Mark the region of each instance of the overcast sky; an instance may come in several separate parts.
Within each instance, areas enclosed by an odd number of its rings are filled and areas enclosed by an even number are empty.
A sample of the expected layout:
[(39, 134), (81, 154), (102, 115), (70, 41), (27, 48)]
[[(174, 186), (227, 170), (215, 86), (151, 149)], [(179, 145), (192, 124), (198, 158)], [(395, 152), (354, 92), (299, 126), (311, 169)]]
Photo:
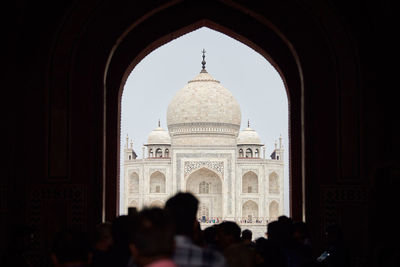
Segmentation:
[[(147, 141), (147, 136), (158, 124), (160, 118), (162, 128), (167, 129), (166, 120), (166, 113), (168, 105), (177, 91), (201, 71), (202, 49), (206, 49), (206, 70), (226, 88), (231, 91), (241, 107), (242, 117), (241, 129), (247, 128), (247, 120), (250, 120), (250, 127), (257, 131), (266, 148), (266, 154), (268, 158), (274, 147), (274, 143), (282, 134), (285, 151), (285, 183), (285, 214), (289, 215), (288, 149), (288, 102), (285, 88), (282, 80), (278, 73), (266, 59), (249, 47), (222, 33), (204, 27), (187, 34), (168, 43), (155, 50), (145, 57), (132, 71), (125, 85), (122, 97), (121, 118), (121, 177), (123, 177), (123, 149), (126, 135), (133, 139), (133, 145), (138, 157), (142, 159), (142, 147)], [(122, 193), (124, 183), (120, 183)]]

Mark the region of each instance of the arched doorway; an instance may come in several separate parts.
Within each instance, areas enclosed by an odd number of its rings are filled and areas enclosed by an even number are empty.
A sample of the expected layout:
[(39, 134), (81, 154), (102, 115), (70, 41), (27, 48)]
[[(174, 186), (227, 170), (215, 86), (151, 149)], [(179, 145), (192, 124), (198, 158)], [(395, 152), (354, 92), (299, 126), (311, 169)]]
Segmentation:
[(191, 192), (198, 198), (200, 203), (199, 206), (202, 209), (198, 211), (203, 212), (202, 216), (222, 218), (223, 213), (222, 192), (222, 184), (221, 179), (218, 174), (211, 170), (207, 168), (202, 168), (195, 171), (188, 176), (186, 183), (186, 190)]
[(244, 217), (247, 222), (254, 222), (258, 217), (259, 212), (258, 211), (258, 207), (257, 203), (251, 200), (249, 200), (245, 202), (242, 207), (242, 217)]
[(166, 179), (164, 174), (158, 171), (155, 172), (150, 175), (150, 183), (149, 187), (150, 189), (150, 193), (165, 193), (166, 191)]
[(135, 172), (134, 172), (129, 175), (128, 184), (128, 190), (129, 194), (138, 194), (139, 192), (139, 175)]
[(272, 220), (277, 220), (277, 219), (279, 215), (279, 205), (276, 201), (272, 201), (269, 205), (269, 218), (270, 222)]
[(251, 171), (250, 171), (246, 173), (245, 173), (242, 178), (242, 193), (258, 193), (258, 175)]
[(269, 175), (269, 193), (272, 194), (279, 194), (280, 190), (279, 183), (279, 176), (274, 172)]
[[(302, 84), (300, 77), (301, 68), (298, 64), (295, 52), (285, 39), (281, 36), (265, 22), (263, 27), (267, 35), (262, 37), (271, 41), (270, 46), (273, 42), (277, 47), (281, 47), (281, 51), (272, 54), (277, 57), (285, 60), (285, 65), (279, 66), (273, 59), (268, 51), (268, 46), (258, 46), (257, 43), (252, 42), (254, 36), (243, 36), (236, 33), (234, 27), (229, 23), (224, 23), (224, 25), (229, 25), (229, 27), (223, 26), (207, 18), (202, 17), (200, 20), (195, 19), (190, 23), (186, 23), (187, 27), (181, 27), (183, 23), (180, 23), (173, 35), (163, 35), (163, 34), (148, 47), (142, 49), (140, 54), (133, 53), (129, 60), (121, 57), (119, 53), (113, 52), (110, 56), (109, 65), (107, 69), (107, 77), (105, 90), (112, 87), (119, 86), (120, 90), (117, 95), (112, 96), (118, 98), (107, 99), (107, 102), (119, 99), (122, 88), (121, 80), (125, 80), (134, 66), (150, 52), (159, 46), (175, 38), (200, 27), (205, 26), (222, 32), (241, 41), (254, 49), (270, 61), (278, 70), (284, 78), (287, 90), (292, 89), (291, 94), (289, 94), (290, 109), (290, 113), (295, 114), (301, 114), (301, 103), (300, 99)], [(291, 177), (291, 216), (295, 218), (302, 219), (304, 214), (303, 195), (302, 169), (303, 163), (302, 158), (301, 137), (302, 139), (301, 117), (295, 116), (290, 119), (290, 129), (299, 133), (299, 135), (291, 135), (291, 154), (296, 154), (297, 160), (290, 162)], [(134, 26), (121, 38), (125, 44), (134, 43), (138, 40), (132, 36), (136, 29)], [(115, 65), (115, 62), (123, 63), (124, 67)], [(120, 69), (125, 67), (125, 73), (121, 75)], [(260, 23), (249, 19), (249, 24), (256, 23)], [(130, 52), (125, 51), (125, 56)], [(294, 177), (298, 177), (298, 179), (292, 179)]]

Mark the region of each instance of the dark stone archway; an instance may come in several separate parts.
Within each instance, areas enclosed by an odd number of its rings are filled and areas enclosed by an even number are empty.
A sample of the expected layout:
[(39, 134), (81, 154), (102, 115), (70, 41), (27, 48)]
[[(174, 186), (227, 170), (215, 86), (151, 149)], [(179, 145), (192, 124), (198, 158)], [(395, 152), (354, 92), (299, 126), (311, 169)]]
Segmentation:
[[(119, 123), (120, 98), (125, 80), (132, 68), (146, 55), (161, 45), (185, 33), (204, 25), (235, 38), (254, 49), (272, 62), (284, 79), (288, 93), (290, 109), (290, 129), (291, 213), (294, 219), (307, 219), (315, 251), (321, 251), (324, 226), (336, 221), (343, 226), (347, 243), (351, 248), (353, 263), (362, 266), (374, 246), (373, 239), (384, 236), (376, 226), (385, 225), (372, 217), (380, 217), (375, 205), (385, 192), (380, 189), (370, 193), (374, 180), (386, 175), (385, 166), (398, 166), (399, 134), (397, 127), (397, 99), (391, 89), (397, 83), (395, 69), (386, 67), (392, 62), (394, 47), (394, 8), (389, 4), (370, 1), (359, 2), (323, 1), (193, 1), (189, 0), (171, 1), (161, 4), (155, 1), (105, 1), (69, 1), (37, 2), (21, 1), (6, 11), (3, 35), (8, 48), (3, 55), (4, 74), (2, 97), (3, 120), (6, 136), (4, 147), (5, 178), (0, 180), (0, 236), (10, 236), (15, 225), (26, 224), (35, 229), (34, 245), (29, 254), (36, 266), (43, 266), (55, 231), (64, 226), (76, 226), (89, 230), (103, 219), (112, 220), (118, 213)], [(390, 179), (397, 180), (394, 171)]]

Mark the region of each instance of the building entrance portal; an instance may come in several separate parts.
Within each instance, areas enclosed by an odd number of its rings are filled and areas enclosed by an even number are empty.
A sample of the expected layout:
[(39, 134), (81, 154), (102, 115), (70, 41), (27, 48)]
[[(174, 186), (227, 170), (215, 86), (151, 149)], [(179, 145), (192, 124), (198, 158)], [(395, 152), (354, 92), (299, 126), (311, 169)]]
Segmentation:
[(189, 175), (186, 185), (186, 189), (195, 195), (199, 200), (199, 212), (198, 217), (200, 220), (221, 219), (223, 215), (222, 200), (222, 183), (220, 177), (214, 172), (206, 168), (202, 168)]

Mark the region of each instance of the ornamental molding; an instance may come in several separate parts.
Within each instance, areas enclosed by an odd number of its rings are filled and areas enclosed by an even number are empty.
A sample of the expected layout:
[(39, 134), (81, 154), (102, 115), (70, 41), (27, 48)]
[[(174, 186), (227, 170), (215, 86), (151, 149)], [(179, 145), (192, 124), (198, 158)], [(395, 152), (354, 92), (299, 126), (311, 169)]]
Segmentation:
[(168, 128), (171, 136), (178, 135), (184, 135), (196, 133), (198, 134), (200, 133), (219, 134), (227, 134), (232, 135), (232, 134), (236, 135), (240, 128), (240, 125), (233, 124), (229, 123), (204, 122), (203, 122), (195, 122), (191, 123), (180, 123), (168, 125)]
[(242, 207), (243, 205), (244, 204), (249, 201), (253, 201), (254, 202), (258, 205), (259, 205), (260, 199), (261, 198), (242, 198), (241, 203)]
[(242, 169), (242, 175), (243, 177), (246, 173), (251, 172), (255, 173), (258, 177), (259, 176), (259, 172), (258, 169), (253, 169), (254, 168), (250, 169)]
[(166, 173), (166, 169), (164, 168), (150, 168), (149, 170), (150, 176), (154, 173), (158, 171), (159, 172), (163, 174), (165, 177)]
[(216, 172), (222, 176), (223, 176), (224, 170), (224, 162), (222, 161), (185, 161), (184, 166), (184, 176), (185, 178), (189, 175), (195, 171), (204, 167), (205, 167)]

